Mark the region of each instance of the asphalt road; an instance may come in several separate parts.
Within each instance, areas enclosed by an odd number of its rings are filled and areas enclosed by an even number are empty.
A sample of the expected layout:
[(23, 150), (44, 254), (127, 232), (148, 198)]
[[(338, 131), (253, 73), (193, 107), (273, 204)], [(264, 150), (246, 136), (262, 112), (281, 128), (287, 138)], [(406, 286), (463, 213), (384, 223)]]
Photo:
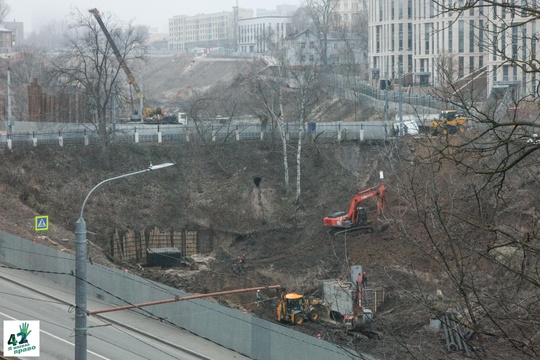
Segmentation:
[[(245, 360), (249, 358), (198, 337), (190, 333), (130, 311), (118, 311), (99, 317), (88, 317), (88, 360), (104, 360), (108, 359), (121, 360), (158, 359), (162, 360), (175, 359), (188, 360), (211, 359), (234, 359)], [(46, 360), (74, 359), (74, 312), (70, 304), (74, 303), (74, 290), (64, 288), (28, 272), (0, 267), (0, 320), (40, 320), (40, 359)], [(111, 306), (98, 300), (88, 298), (88, 308), (97, 309)], [(1, 349), (4, 350), (3, 337), (3, 326), (0, 326)]]

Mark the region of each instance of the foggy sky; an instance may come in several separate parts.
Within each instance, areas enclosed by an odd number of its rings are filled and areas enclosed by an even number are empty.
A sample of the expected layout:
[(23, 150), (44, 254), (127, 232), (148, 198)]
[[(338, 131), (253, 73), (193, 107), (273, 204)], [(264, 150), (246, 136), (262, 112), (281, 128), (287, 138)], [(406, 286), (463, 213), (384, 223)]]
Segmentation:
[(286, 4), (299, 6), (302, 0), (4, 0), (11, 6), (11, 13), (6, 17), (5, 22), (14, 21), (24, 21), (24, 32), (28, 34), (34, 31), (39, 31), (40, 27), (54, 20), (69, 20), (69, 13), (76, 8), (85, 11), (92, 8), (96, 8), (102, 13), (110, 13), (119, 19), (125, 22), (133, 20), (135, 24), (147, 25), (164, 33), (168, 33), (168, 19), (176, 15), (194, 15), (202, 13), (213, 13), (232, 10), (237, 1), (240, 8), (256, 9), (261, 8), (269, 10), (275, 9), (276, 5)]

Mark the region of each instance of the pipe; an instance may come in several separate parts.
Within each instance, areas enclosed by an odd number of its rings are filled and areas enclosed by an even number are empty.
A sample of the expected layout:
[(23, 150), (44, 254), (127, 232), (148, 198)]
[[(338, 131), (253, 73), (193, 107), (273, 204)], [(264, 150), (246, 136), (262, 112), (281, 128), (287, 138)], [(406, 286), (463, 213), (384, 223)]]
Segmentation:
[(182, 301), (195, 299), (209, 297), (218, 296), (230, 294), (248, 292), (250, 291), (280, 289), (280, 285), (272, 285), (270, 286), (266, 286), (250, 288), (224, 291), (205, 294), (200, 294), (183, 297), (178, 296), (178, 295), (171, 299), (129, 305), (105, 309), (101, 310), (91, 311), (87, 311), (87, 315), (93, 315), (110, 312), (129, 309), (162, 304)]

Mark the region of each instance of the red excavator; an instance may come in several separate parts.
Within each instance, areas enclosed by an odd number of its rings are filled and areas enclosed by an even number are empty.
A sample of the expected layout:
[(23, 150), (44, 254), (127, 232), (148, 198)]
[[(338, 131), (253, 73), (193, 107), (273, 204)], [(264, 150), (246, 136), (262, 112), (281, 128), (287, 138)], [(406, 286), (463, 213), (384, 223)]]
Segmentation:
[[(371, 198), (376, 197), (377, 205), (378, 220), (380, 220), (385, 204), (385, 188), (382, 183), (381, 185), (364, 190), (354, 196), (350, 204), (348, 212), (341, 211), (331, 214), (324, 218), (324, 226), (329, 227), (328, 233), (331, 235), (336, 235), (344, 233), (354, 233), (355, 235), (359, 233), (370, 233), (375, 230), (374, 225), (367, 217), (366, 209), (359, 205), (364, 201)], [(386, 222), (377, 227), (378, 232), (384, 231), (390, 226)]]

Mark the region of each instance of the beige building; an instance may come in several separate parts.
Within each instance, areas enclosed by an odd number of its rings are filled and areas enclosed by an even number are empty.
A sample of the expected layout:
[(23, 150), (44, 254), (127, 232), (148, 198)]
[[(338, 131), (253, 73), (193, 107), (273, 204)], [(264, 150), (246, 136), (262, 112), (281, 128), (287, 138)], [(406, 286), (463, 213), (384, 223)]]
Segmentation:
[(357, 19), (356, 18), (360, 12), (368, 9), (367, 0), (335, 0), (334, 13), (336, 17), (337, 22), (350, 26), (356, 23)]
[(13, 47), (14, 40), (13, 39), (13, 31), (5, 28), (0, 28), (0, 48), (2, 52), (6, 52)]

